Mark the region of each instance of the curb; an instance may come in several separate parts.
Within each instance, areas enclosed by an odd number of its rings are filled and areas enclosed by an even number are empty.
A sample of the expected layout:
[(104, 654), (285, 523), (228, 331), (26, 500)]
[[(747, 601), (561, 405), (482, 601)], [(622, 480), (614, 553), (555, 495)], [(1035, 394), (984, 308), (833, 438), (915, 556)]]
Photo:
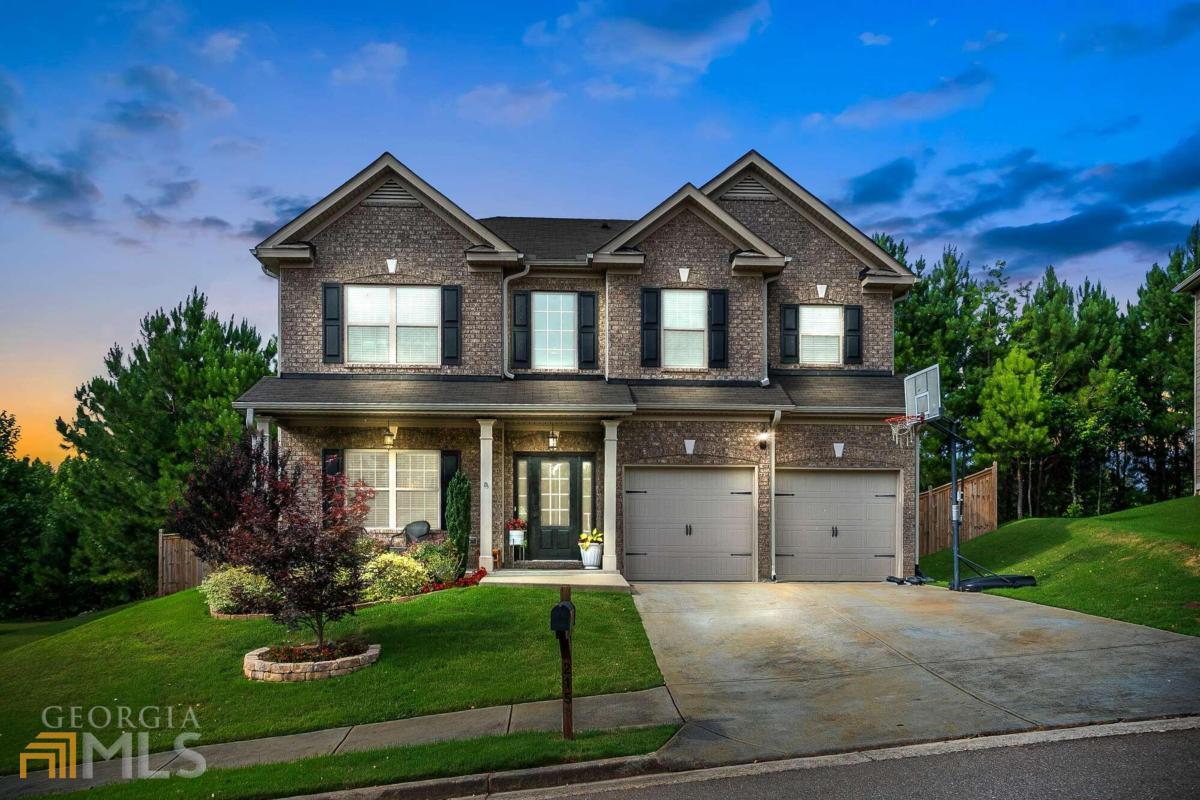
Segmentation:
[(1102, 737), (1200, 729), (1200, 715), (1079, 726), (947, 740), (900, 746), (802, 757), (709, 768), (683, 769), (667, 767), (655, 754), (625, 757), (371, 787), (365, 787), (293, 797), (288, 800), (445, 800), (502, 793), (530, 792), (530, 798), (551, 796), (536, 790), (557, 789), (582, 784), (603, 784), (562, 793), (568, 795), (588, 791), (619, 791), (658, 785), (686, 783), (785, 771), (869, 763), (879, 761)]

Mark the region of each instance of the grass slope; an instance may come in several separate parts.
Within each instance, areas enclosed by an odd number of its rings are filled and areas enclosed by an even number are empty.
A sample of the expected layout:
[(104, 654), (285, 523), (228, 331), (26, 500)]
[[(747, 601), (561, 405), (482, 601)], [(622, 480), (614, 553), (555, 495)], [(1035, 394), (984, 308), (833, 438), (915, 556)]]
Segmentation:
[(83, 614), (59, 620), (41, 621), (10, 621), (0, 622), (0, 654), (40, 639), (80, 626), (109, 615), (127, 607), (127, 604), (107, 609)]
[[(1034, 574), (1040, 584), (1036, 587), (993, 591), (993, 593), (1192, 635), (1200, 635), (1200, 497), (1189, 497), (1086, 519), (1032, 518), (1010, 523), (963, 545), (963, 555), (1000, 573)], [(922, 571), (941, 580), (948, 580), (952, 569), (949, 549), (921, 558)]]
[(63, 796), (67, 798), (85, 797), (91, 800), (206, 800), (217, 797), (227, 800), (257, 800), (442, 777), (500, 771), (648, 753), (660, 748), (677, 729), (675, 725), (581, 733), (570, 743), (556, 733), (526, 733), (310, 758), (295, 762), (247, 767), (211, 770), (196, 778), (173, 777), (167, 780), (147, 780), (104, 786)]
[[(138, 604), (88, 624), (13, 650), (0, 664), (0, 773), (17, 772), (17, 753), (42, 728), (41, 715), (45, 706), (132, 706), (136, 712), (141, 706), (193, 706), (199, 721), (202, 744), (268, 736), (559, 696), (560, 669), (557, 642), (548, 630), (548, 611), (558, 598), (557, 588), (479, 587), (438, 592), (406, 603), (371, 607), (335, 625), (334, 635), (357, 631), (383, 646), (379, 663), (353, 674), (325, 681), (287, 684), (252, 682), (241, 676), (242, 656), (253, 648), (285, 638), (283, 629), (266, 621), (231, 621), (210, 619), (198, 591), (192, 590)], [(574, 657), (576, 693), (583, 695), (636, 690), (661, 685), (662, 679), (636, 609), (628, 594), (576, 591), (577, 616)], [(177, 731), (150, 731), (152, 750), (169, 749)]]

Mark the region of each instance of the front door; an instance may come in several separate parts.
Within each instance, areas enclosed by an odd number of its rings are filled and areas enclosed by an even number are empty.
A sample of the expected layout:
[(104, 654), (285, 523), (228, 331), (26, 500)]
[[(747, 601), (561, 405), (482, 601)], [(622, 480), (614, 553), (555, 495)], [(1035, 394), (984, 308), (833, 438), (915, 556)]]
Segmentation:
[(590, 501), (590, 497), (584, 498), (584, 460), (579, 456), (546, 456), (520, 456), (524, 464), (518, 463), (518, 472), (524, 472), (527, 477), (524, 483), (527, 493), (529, 537), (529, 558), (540, 560), (576, 560), (580, 558), (578, 538), (585, 520), (584, 501)]

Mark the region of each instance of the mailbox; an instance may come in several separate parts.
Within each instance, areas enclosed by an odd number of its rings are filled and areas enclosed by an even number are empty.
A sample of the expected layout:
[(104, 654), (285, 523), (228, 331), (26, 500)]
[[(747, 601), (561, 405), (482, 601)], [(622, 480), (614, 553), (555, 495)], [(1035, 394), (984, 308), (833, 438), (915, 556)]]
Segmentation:
[(570, 600), (559, 601), (552, 609), (550, 616), (550, 629), (560, 638), (569, 638), (575, 622), (575, 606)]

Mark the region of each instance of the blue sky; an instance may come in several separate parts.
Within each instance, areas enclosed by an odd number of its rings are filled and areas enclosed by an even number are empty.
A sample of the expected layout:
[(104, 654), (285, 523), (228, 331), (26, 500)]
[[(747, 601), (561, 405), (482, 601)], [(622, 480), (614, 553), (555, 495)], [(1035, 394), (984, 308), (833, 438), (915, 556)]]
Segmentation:
[(372, 3), (130, 2), (19, 5), (0, 30), (0, 327), (0, 405), (19, 414), (28, 452), (54, 457), (53, 417), (71, 413), (73, 388), (98, 370), (108, 344), (133, 338), (139, 316), (200, 286), (222, 313), (247, 317), (266, 333), (275, 332), (274, 287), (246, 251), (260, 236), (388, 149), (473, 214), (637, 217), (687, 180), (699, 184), (753, 146), (868, 232), (887, 230), (929, 256), (954, 243), (978, 266), (1002, 257), (1023, 278), (1052, 263), (1075, 284), (1090, 276), (1128, 300), (1151, 261), (1161, 260), (1200, 213), (1199, 3), (878, 3)]

